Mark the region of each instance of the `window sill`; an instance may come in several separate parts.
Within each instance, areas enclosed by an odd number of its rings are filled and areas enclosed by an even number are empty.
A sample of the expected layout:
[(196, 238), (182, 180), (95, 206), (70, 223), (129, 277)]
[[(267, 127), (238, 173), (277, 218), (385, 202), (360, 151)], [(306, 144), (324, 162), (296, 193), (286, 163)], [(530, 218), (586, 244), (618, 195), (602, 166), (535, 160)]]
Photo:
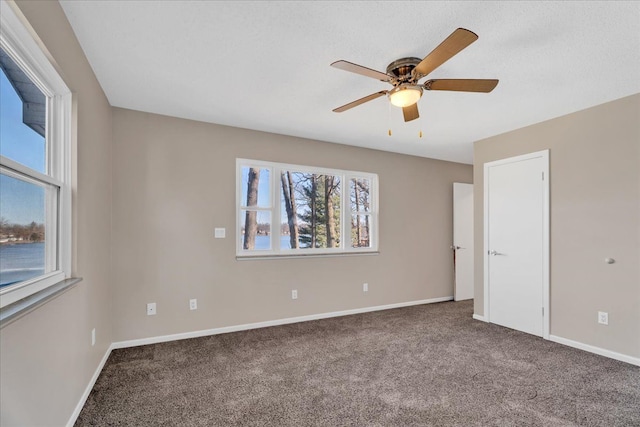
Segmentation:
[(41, 291), (8, 305), (0, 310), (0, 328), (2, 328), (18, 318), (52, 299), (71, 288), (82, 280), (82, 278), (67, 278)]
[(241, 255), (243, 256), (236, 255), (236, 260), (239, 261), (264, 260), (285, 259), (315, 258), (340, 257), (365, 256), (372, 256), (379, 255), (380, 251), (369, 251), (365, 252), (352, 252), (330, 253), (325, 253), (286, 255), (275, 254), (273, 255)]

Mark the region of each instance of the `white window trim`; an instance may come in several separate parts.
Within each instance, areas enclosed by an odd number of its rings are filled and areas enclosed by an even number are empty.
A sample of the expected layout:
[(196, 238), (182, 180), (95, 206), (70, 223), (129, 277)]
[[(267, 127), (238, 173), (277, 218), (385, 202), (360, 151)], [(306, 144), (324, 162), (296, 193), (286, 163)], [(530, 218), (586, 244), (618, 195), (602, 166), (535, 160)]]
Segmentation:
[[(236, 163), (236, 228), (234, 234), (236, 242), (236, 259), (285, 258), (295, 258), (315, 256), (339, 256), (378, 253), (379, 206), (378, 175), (374, 173), (342, 170), (319, 167), (237, 158)], [(340, 192), (342, 196), (340, 212), (340, 247), (334, 248), (280, 249), (279, 244), (281, 236), (280, 222), (281, 214), (280, 192), (280, 174), (283, 170), (287, 171), (304, 172), (340, 176)], [(272, 212), (271, 227), (271, 234), (272, 250), (242, 250), (241, 237), (241, 228), (243, 224), (239, 214), (246, 208), (242, 199), (242, 167), (270, 168), (270, 207), (250, 207), (251, 210)], [(348, 184), (351, 179), (368, 179), (370, 183), (371, 205), (369, 214), (373, 223), (370, 232), (371, 245), (367, 248), (360, 247), (356, 248), (351, 247), (350, 238), (351, 210)]]
[(46, 165), (48, 174), (40, 174), (4, 157), (0, 159), (3, 166), (21, 173), (32, 176), (59, 187), (58, 208), (58, 232), (52, 243), (57, 245), (57, 269), (42, 276), (0, 290), (0, 309), (57, 284), (71, 277), (71, 234), (72, 230), (71, 205), (71, 120), (72, 96), (71, 92), (43, 51), (38, 42), (8, 2), (1, 0), (0, 5), (0, 46), (25, 73), (47, 98), (46, 137), (47, 141)]

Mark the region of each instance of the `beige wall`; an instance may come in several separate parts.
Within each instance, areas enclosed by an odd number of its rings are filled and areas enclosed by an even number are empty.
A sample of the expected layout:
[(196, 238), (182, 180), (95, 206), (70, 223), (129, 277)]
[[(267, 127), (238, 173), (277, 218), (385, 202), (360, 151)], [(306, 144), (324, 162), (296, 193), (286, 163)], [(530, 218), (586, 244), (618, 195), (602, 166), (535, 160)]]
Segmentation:
[[(452, 185), (454, 181), (471, 182), (472, 166), (295, 138), (114, 108), (113, 247), (113, 317), (114, 341), (127, 340), (306, 315), (453, 295), (452, 255), (449, 248), (452, 237)], [(236, 261), (235, 256), (235, 159), (239, 157), (378, 173), (380, 185), (380, 254), (372, 256)], [(214, 227), (226, 227), (227, 239), (213, 239)], [(147, 302), (157, 302), (157, 316), (146, 316)], [(198, 311), (189, 311), (189, 298), (198, 298)], [(289, 294), (296, 288), (300, 299), (292, 301)], [(369, 283), (369, 293), (362, 293), (363, 282)]]
[[(44, 44), (73, 93), (77, 114), (77, 145), (74, 152), (74, 274), (85, 279), (77, 286), (0, 330), (1, 425), (65, 425), (111, 342), (317, 313), (452, 295), (451, 230), (451, 185), (453, 181), (471, 182), (471, 166), (398, 155), (151, 115), (110, 108), (57, 2), (19, 1), (17, 5)], [(236, 156), (374, 172), (380, 173), (381, 225), (380, 256), (236, 262), (232, 238), (213, 240), (213, 227), (225, 226), (232, 235), (235, 222), (234, 168)], [(145, 303), (158, 302), (158, 316), (145, 316)], [(200, 301), (198, 311), (188, 311), (187, 299), (195, 297)], [(290, 299), (290, 288), (298, 288), (301, 297), (293, 303)], [(97, 346), (90, 346), (90, 330), (97, 328)], [(118, 195), (113, 201), (114, 224), (111, 228), (112, 186)], [(365, 280), (371, 286), (366, 295), (360, 289)], [(112, 146), (118, 159), (112, 166)]]
[[(475, 313), (483, 316), (483, 163), (545, 149), (550, 152), (550, 286), (551, 334), (560, 337), (634, 357), (640, 357), (640, 93), (622, 99), (477, 142), (474, 147), (475, 219)], [(609, 312), (609, 326), (602, 326), (597, 323), (597, 311)], [(611, 265), (604, 263), (606, 257), (614, 258), (617, 262)]]
[[(83, 281), (65, 293), (0, 330), (0, 425), (5, 426), (65, 425), (68, 420), (112, 340), (111, 328), (110, 289), (110, 235), (112, 111), (58, 3), (47, 1), (18, 1), (18, 6), (55, 60), (64, 80), (72, 91), (77, 108), (77, 145), (75, 153), (76, 175), (73, 201), (74, 217), (74, 275), (84, 277)], [(95, 326), (97, 334), (97, 344), (91, 347), (90, 332)]]
[[(111, 342), (150, 337), (283, 318), (452, 295), (452, 182), (472, 182), (470, 166), (177, 119), (110, 107), (57, 2), (18, 1), (18, 6), (51, 54), (74, 95), (77, 108), (77, 140), (74, 206), (74, 274), (85, 278), (79, 285), (0, 330), (0, 425), (65, 425)], [(482, 163), (545, 148), (551, 149), (551, 334), (640, 358), (640, 94), (482, 141), (475, 145), (476, 313), (482, 314)], [(235, 260), (235, 159), (239, 157), (374, 172), (380, 176), (380, 255), (369, 256), (241, 261)], [(604, 328), (595, 322), (597, 310), (609, 311), (610, 325)], [(213, 227), (227, 227), (227, 239), (213, 239)], [(145, 303), (158, 303), (158, 315), (145, 316)], [(188, 309), (189, 298), (198, 298), (199, 308), (195, 312)], [(90, 330), (97, 329), (97, 345), (90, 346)], [(299, 290), (299, 300), (290, 300), (290, 289)], [(615, 257), (617, 264), (605, 265), (604, 257)], [(362, 282), (369, 282), (370, 292), (362, 293)]]

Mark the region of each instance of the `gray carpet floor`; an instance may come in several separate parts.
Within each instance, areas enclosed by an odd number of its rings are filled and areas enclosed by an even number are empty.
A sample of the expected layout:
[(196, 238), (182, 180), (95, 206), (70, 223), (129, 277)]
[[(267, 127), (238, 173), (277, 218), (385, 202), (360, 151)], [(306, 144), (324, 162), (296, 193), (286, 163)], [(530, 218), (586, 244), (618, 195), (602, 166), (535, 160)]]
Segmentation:
[(502, 327), (472, 320), (472, 301), (425, 305), (116, 350), (112, 352), (77, 421), (76, 426), (509, 426), (640, 426), (640, 368), (568, 347)]

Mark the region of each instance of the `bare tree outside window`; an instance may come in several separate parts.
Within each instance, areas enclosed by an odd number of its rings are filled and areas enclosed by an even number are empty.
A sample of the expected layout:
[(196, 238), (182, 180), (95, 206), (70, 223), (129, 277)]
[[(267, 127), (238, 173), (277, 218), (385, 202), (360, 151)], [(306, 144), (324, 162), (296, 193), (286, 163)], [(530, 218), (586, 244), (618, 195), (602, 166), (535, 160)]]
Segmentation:
[[(245, 231), (244, 236), (243, 249), (255, 249), (255, 240), (257, 233), (257, 212), (254, 210), (247, 210), (245, 218)], [(259, 169), (255, 168), (250, 168), (248, 174), (247, 197), (246, 207), (256, 206), (258, 199)]]
[(367, 179), (350, 179), (350, 195), (352, 215), (351, 216), (351, 241), (352, 247), (370, 247), (370, 214), (371, 210), (370, 187), (370, 181)]
[(271, 172), (269, 168), (249, 167), (243, 167), (241, 172), (242, 184), (242, 199), (243, 207), (241, 213), (241, 225), (242, 239), (241, 244), (243, 250), (267, 250), (271, 249), (271, 197), (270, 178)]
[(377, 240), (373, 234), (377, 232), (377, 176), (371, 173), (357, 172), (283, 164), (257, 160), (237, 159), (237, 215), (238, 220), (237, 249), (238, 256), (289, 256), (316, 254), (371, 252), (377, 250)]
[(287, 175), (290, 180), (286, 188), (294, 190), (291, 199), (296, 201), (295, 210), (288, 210), (291, 206), (286, 197), (283, 197), (283, 202), (287, 211), (288, 219), (295, 221), (297, 236), (295, 243), (292, 236), (290, 248), (335, 248), (339, 246), (340, 233), (339, 229), (340, 213), (340, 180), (338, 176), (286, 171), (282, 175)]
[(299, 247), (299, 237), (298, 220), (295, 190), (291, 171), (281, 172), (281, 179), (283, 198), (285, 209), (287, 215), (288, 233), (290, 237), (290, 248), (294, 249)]

